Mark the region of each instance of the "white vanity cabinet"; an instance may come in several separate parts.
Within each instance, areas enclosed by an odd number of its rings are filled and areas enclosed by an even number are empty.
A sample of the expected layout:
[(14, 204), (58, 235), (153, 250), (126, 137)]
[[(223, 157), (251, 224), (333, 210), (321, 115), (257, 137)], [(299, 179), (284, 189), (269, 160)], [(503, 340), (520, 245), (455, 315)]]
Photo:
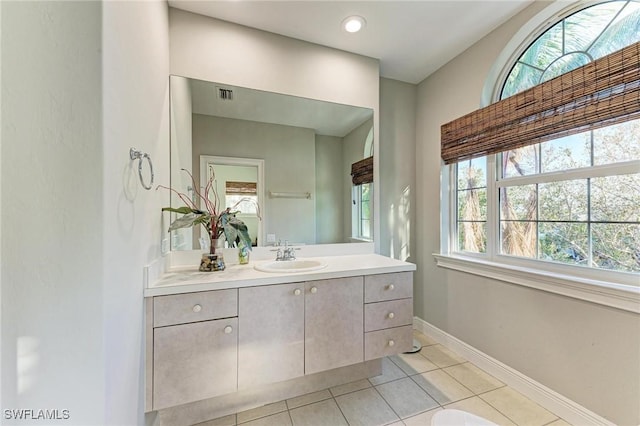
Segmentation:
[(238, 388), (243, 389), (267, 383), (272, 383), (357, 363), (363, 362), (363, 276), (287, 284), (240, 288), (239, 293), (239, 354)]
[(305, 374), (309, 374), (358, 363), (363, 361), (363, 276), (306, 282), (305, 287)]
[(237, 290), (231, 289), (155, 297), (153, 315), (153, 406), (155, 410), (213, 397), (234, 392), (237, 387), (237, 342), (238, 330), (237, 307)]
[(304, 283), (293, 283), (243, 288), (239, 289), (239, 351), (238, 388), (244, 389), (254, 386), (286, 380), (304, 375), (304, 309), (305, 287)]
[[(285, 399), (322, 388), (329, 383), (336, 385), (343, 384), (343, 378), (351, 380), (370, 377), (380, 371), (375, 359), (409, 350), (412, 346), (412, 271), (339, 276), (333, 273), (308, 279), (303, 275), (289, 276), (271, 284), (262, 275), (235, 283), (222, 281), (200, 286), (197, 291), (172, 293), (150, 294), (146, 302), (147, 350), (146, 411), (161, 410), (178, 406), (201, 409), (216, 406), (218, 415), (271, 402), (276, 394)], [(397, 262), (376, 257), (376, 261)]]
[(413, 312), (412, 308), (413, 304), (413, 274), (409, 271), (400, 273), (382, 274), (365, 276), (365, 348), (364, 357), (366, 361), (411, 350), (413, 338), (412, 332)]

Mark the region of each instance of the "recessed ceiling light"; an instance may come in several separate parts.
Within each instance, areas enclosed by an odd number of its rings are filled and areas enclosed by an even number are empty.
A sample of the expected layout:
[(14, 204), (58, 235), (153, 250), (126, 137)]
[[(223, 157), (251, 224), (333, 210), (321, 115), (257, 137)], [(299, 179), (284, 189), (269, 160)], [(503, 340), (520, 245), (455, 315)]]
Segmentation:
[(365, 18), (358, 16), (351, 16), (343, 20), (342, 25), (345, 31), (350, 33), (354, 33), (359, 31), (365, 27), (366, 23)]

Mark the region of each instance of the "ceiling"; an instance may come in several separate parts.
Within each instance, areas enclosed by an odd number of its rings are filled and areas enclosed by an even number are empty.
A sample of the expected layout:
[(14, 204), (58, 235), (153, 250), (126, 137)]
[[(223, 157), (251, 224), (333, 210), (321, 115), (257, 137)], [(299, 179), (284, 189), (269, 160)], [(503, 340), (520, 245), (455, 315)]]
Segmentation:
[[(193, 79), (186, 79), (189, 82), (193, 113), (242, 120), (283, 125), (313, 129), (316, 134), (339, 137), (343, 137), (362, 124), (373, 117), (373, 110), (366, 108), (352, 106), (298, 97)], [(217, 94), (220, 88), (233, 91), (232, 100), (224, 100)], [(172, 83), (176, 79), (185, 79), (184, 77), (171, 76)]]
[[(220, 1), (193, 0), (168, 0), (170, 6), (192, 12), (310, 42), (374, 58), (380, 59), (380, 73), (382, 77), (413, 83), (418, 83), (500, 25), (530, 4), (534, 0), (425, 0), (403, 1), (333, 1), (313, 0), (291, 1), (246, 0)], [(364, 17), (368, 23), (360, 33), (349, 34), (340, 27), (346, 16), (357, 15)]]

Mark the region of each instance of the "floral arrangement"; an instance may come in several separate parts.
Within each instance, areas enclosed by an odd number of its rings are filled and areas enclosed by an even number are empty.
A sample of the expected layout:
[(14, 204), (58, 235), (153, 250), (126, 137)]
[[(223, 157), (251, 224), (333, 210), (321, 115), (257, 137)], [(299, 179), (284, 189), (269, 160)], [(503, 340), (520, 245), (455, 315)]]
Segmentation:
[[(235, 216), (239, 212), (233, 210), (243, 202), (255, 202), (247, 198), (239, 200), (234, 206), (221, 209), (219, 198), (215, 186), (215, 176), (213, 172), (206, 185), (202, 191), (194, 190), (200, 202), (201, 208), (185, 194), (168, 187), (160, 185), (156, 188), (167, 189), (176, 194), (186, 206), (176, 208), (170, 207), (165, 207), (161, 210), (183, 214), (172, 222), (168, 230), (169, 232), (179, 229), (198, 225), (202, 225), (209, 236), (210, 248), (210, 254), (215, 254), (216, 242), (223, 234), (230, 247), (244, 247), (251, 250), (252, 243), (246, 224)], [(188, 174), (192, 181), (193, 188), (198, 188), (192, 175), (187, 169), (180, 169)]]

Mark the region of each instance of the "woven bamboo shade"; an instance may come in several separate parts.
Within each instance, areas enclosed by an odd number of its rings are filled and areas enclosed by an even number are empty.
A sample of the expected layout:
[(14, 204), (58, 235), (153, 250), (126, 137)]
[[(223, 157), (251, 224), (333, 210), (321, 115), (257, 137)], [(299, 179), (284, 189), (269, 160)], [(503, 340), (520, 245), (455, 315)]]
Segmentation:
[(352, 164), (351, 172), (352, 180), (353, 185), (359, 185), (373, 182), (373, 156), (372, 156)]
[(245, 182), (227, 181), (225, 187), (226, 194), (231, 195), (253, 195), (257, 194), (257, 182)]
[(513, 149), (634, 119), (640, 118), (640, 41), (625, 48), (543, 83), (450, 122), (441, 127), (441, 156), (446, 164)]

